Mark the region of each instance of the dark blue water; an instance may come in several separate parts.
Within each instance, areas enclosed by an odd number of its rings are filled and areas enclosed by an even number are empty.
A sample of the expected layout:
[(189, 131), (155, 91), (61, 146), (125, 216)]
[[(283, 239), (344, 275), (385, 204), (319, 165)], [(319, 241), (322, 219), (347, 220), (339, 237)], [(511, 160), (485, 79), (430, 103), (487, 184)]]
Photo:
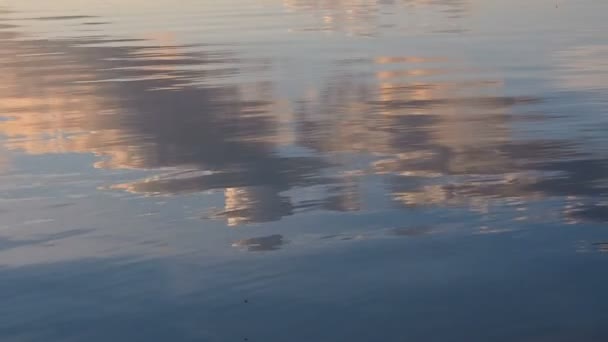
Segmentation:
[(571, 342), (604, 341), (608, 338), (608, 254), (608, 20), (608, 2), (601, 0), (282, 0), (180, 1), (106, 0), (6, 0), (0, 8), (0, 342), (17, 341), (278, 341)]

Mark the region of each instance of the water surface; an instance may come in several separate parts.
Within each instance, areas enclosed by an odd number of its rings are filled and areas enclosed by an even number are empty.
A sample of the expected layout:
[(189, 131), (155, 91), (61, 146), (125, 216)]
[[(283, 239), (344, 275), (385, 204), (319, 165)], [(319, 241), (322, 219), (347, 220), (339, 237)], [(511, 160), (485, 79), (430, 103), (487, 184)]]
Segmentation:
[(0, 341), (604, 341), (608, 333), (608, 297), (605, 293), (608, 240), (608, 42), (605, 0), (518, 0), (240, 0), (222, 1), (60, 0), (52, 2), (6, 0), (0, 11)]

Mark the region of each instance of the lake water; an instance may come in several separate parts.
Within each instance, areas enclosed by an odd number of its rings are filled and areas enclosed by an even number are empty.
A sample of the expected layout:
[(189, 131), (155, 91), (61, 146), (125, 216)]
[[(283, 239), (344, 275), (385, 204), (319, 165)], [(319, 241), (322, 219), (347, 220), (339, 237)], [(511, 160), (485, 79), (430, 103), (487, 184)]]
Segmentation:
[(0, 3), (0, 338), (1, 342), (140, 341), (282, 341), (565, 342), (606, 341), (608, 334), (608, 46), (608, 0), (103, 0), (6, 0)]

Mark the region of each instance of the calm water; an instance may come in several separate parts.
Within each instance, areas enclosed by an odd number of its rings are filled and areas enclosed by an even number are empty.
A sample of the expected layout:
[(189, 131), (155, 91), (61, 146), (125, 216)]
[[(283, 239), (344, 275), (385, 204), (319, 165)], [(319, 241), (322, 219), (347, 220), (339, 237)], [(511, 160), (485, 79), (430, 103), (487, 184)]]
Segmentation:
[(285, 341), (564, 342), (606, 341), (608, 334), (608, 134), (608, 1), (602, 0), (160, 0), (4, 0), (0, 6), (0, 341), (28, 341)]

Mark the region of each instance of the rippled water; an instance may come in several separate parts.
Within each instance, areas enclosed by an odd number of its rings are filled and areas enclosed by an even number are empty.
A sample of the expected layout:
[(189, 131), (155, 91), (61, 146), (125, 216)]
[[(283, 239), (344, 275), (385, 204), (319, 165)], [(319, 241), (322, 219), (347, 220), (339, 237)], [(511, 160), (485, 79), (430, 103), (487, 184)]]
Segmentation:
[(607, 256), (608, 186), (608, 2), (601, 0), (229, 0), (119, 0), (6, 0), (0, 8), (0, 341), (531, 341), (605, 341), (608, 334)]

